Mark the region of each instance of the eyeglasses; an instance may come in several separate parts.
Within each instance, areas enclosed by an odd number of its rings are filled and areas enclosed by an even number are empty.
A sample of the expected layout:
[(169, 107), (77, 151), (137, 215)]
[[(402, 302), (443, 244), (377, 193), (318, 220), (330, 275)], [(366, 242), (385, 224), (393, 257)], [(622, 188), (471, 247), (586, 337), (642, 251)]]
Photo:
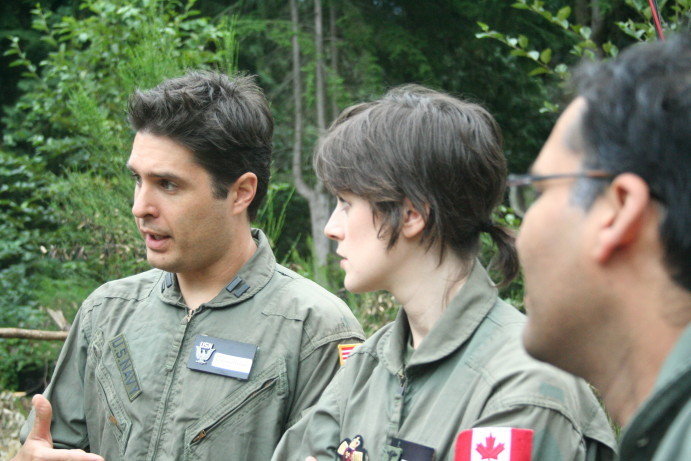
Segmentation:
[(510, 189), (509, 197), (511, 206), (518, 215), (523, 217), (532, 204), (539, 198), (541, 192), (535, 188), (534, 183), (547, 180), (573, 178), (587, 178), (601, 180), (608, 180), (617, 175), (605, 171), (597, 170), (590, 170), (573, 173), (546, 175), (516, 175), (512, 174), (508, 176), (507, 183)]

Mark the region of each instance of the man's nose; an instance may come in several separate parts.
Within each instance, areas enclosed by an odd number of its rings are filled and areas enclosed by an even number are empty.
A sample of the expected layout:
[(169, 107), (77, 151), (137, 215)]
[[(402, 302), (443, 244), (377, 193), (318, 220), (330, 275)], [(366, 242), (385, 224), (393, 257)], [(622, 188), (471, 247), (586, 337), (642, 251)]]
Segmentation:
[(135, 186), (134, 198), (132, 208), (132, 214), (137, 218), (143, 218), (152, 216), (155, 217), (158, 215), (158, 210), (153, 198), (152, 190), (144, 184)]

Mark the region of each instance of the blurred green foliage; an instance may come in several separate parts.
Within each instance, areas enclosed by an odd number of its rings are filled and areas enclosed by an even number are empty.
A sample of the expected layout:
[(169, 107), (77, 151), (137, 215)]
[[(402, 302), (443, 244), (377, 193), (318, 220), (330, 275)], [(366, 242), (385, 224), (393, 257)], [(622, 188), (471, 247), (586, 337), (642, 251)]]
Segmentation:
[[(571, 58), (586, 59), (611, 58), (618, 54), (619, 48), (614, 42), (617, 37), (615, 34), (598, 42), (591, 27), (586, 24), (580, 24), (574, 16), (572, 7), (568, 5), (563, 6), (553, 13), (542, 0), (518, 0), (511, 6), (518, 10), (527, 11), (554, 28), (561, 30), (566, 41)], [(527, 35), (522, 34), (514, 35), (493, 30), (488, 24), (478, 21), (481, 32), (476, 33), (476, 37), (483, 39), (489, 38), (501, 42), (511, 50), (509, 55), (524, 58), (534, 66), (527, 75), (531, 76), (547, 75), (566, 82), (570, 76), (567, 57), (562, 55), (555, 59), (552, 47), (534, 43)], [(614, 25), (627, 37), (629, 41), (649, 41), (657, 39), (651, 12), (648, 2), (641, 0), (625, 0), (624, 5), (630, 12), (630, 16), (625, 20), (614, 21)], [(661, 11), (667, 19), (665, 24), (666, 33), (671, 33), (683, 27), (688, 27), (688, 21), (691, 16), (691, 0), (672, 0), (659, 2)], [(554, 101), (545, 100), (540, 112), (558, 113), (561, 106)], [(600, 2), (602, 8), (613, 2)]]
[[(81, 301), (101, 283), (146, 269), (143, 249), (130, 214), (132, 180), (124, 168), (132, 136), (125, 117), (126, 98), (136, 87), (148, 88), (189, 68), (243, 69), (257, 75), (272, 104), (276, 122), (273, 182), (255, 225), (264, 229), (281, 263), (308, 277), (319, 279), (348, 302), (368, 334), (394, 318), (399, 306), (386, 293), (348, 294), (342, 287), (343, 273), (337, 264), (317, 268), (311, 253), (307, 202), (294, 192), (290, 173), (293, 126), (290, 47), (291, 31), (287, 1), (279, 0), (236, 1), (216, 0), (40, 0), (19, 0), (0, 7), (0, 45), (4, 50), (0, 80), (3, 87), (1, 119), (3, 134), (0, 150), (0, 327), (55, 329), (43, 308), (60, 309), (71, 321)], [(582, 56), (609, 56), (633, 41), (654, 37), (645, 0), (598, 0), (604, 26), (596, 34), (591, 24), (577, 20), (570, 1), (438, 0), (343, 1), (324, 0), (329, 120), (344, 106), (378, 97), (390, 87), (414, 81), (483, 103), (496, 117), (505, 133), (505, 150), (511, 171), (524, 171), (533, 160), (549, 130), (559, 105), (560, 82), (568, 76), (568, 67)], [(0, 388), (31, 390), (46, 382), (60, 343), (0, 339)], [(306, 129), (304, 153), (309, 152), (318, 136), (314, 111), (315, 61), (313, 2), (301, 0), (299, 37), (302, 48)], [(689, 15), (691, 0), (659, 1), (669, 30), (680, 26)], [(522, 309), (523, 287), (520, 278), (501, 290), (501, 296)], [(515, 229), (520, 221), (509, 208), (501, 207), (493, 219)], [(480, 260), (489, 264), (494, 248), (485, 235)], [(327, 20), (333, 6), (336, 34), (331, 37)], [(308, 155), (304, 155), (305, 174), (310, 174)], [(336, 54), (338, 65), (332, 68), (330, 58)]]
[[(36, 64), (28, 57), (18, 37), (12, 37), (5, 55), (15, 58), (12, 65), (23, 68), (22, 93), (14, 105), (4, 110), (3, 149), (0, 156), (0, 286), (6, 295), (0, 298), (0, 326), (46, 329), (54, 329), (42, 306), (61, 310), (71, 321), (81, 300), (102, 282), (136, 272), (146, 267), (138, 235), (130, 215), (131, 179), (124, 167), (132, 136), (125, 116), (126, 98), (136, 87), (148, 88), (189, 68), (211, 67), (230, 72), (234, 71), (237, 52), (231, 17), (212, 21), (193, 10), (194, 2), (141, 0), (125, 2), (86, 0), (80, 2), (77, 15), (60, 15), (38, 6), (34, 9), (32, 27), (49, 50), (45, 58)], [(55, 343), (0, 339), (0, 388), (36, 387), (45, 382), (60, 345)], [(29, 375), (37, 382), (21, 383), (19, 377)]]

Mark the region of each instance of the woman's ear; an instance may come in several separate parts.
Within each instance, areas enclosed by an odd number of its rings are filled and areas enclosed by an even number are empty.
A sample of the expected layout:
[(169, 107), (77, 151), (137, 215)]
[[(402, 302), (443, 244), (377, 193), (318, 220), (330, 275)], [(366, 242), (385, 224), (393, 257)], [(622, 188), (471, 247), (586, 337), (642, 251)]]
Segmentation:
[[(405, 238), (414, 238), (422, 234), (426, 224), (426, 217), (416, 209), (408, 198), (405, 198), (403, 204), (403, 223), (401, 233)], [(427, 215), (429, 210), (425, 209)]]

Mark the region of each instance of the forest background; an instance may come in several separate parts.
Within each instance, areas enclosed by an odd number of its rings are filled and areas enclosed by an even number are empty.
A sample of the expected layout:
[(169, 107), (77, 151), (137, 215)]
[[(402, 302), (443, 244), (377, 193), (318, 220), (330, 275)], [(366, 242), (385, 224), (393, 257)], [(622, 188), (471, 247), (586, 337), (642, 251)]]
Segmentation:
[[(318, 136), (345, 106), (381, 96), (388, 88), (405, 83), (419, 83), (479, 102), (492, 111), (503, 129), (510, 172), (523, 173), (536, 156), (562, 104), (570, 66), (585, 58), (608, 58), (635, 41), (656, 39), (647, 0), (481, 0), (4, 0), (0, 6), (0, 291), (0, 328), (67, 330), (83, 298), (105, 281), (146, 270), (145, 252), (130, 214), (132, 181), (124, 167), (133, 135), (125, 118), (126, 97), (136, 88), (148, 88), (191, 67), (253, 73), (270, 100), (276, 123), (272, 185), (255, 225), (267, 231), (279, 261), (345, 298), (369, 334), (394, 317), (396, 303), (383, 292), (356, 297), (341, 289), (342, 273), (329, 256), (331, 246), (321, 232), (333, 202), (312, 174), (310, 154)], [(0, 389), (29, 394), (41, 391), (48, 381), (62, 342), (0, 337)], [(688, 27), (691, 0), (658, 1), (666, 32)], [(503, 296), (522, 309), (522, 282), (518, 280), (502, 290)], [(515, 228), (521, 223), (509, 207), (501, 206), (495, 219)], [(487, 262), (493, 249), (485, 241), (482, 258)]]

